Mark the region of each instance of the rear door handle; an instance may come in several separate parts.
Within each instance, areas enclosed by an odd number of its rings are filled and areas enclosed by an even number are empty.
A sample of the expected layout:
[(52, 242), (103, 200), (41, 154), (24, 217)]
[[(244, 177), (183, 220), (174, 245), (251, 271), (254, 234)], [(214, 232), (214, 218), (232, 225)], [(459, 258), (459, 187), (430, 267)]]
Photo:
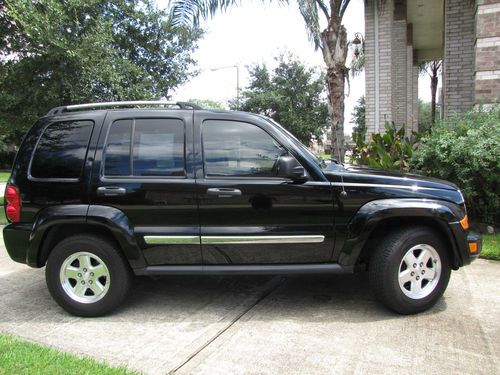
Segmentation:
[(237, 189), (227, 188), (210, 188), (206, 191), (208, 195), (216, 195), (221, 198), (227, 197), (240, 196), (242, 195), (241, 190)]
[(126, 189), (121, 187), (99, 187), (97, 190), (97, 195), (100, 196), (116, 196), (125, 195), (126, 193)]

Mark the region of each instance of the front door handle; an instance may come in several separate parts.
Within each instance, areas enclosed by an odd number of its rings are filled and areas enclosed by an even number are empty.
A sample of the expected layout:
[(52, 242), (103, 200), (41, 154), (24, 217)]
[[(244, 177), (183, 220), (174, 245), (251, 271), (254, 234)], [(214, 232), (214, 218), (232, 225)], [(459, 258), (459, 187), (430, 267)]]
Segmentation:
[(97, 190), (97, 195), (100, 196), (116, 196), (125, 195), (126, 193), (126, 189), (121, 187), (99, 187)]
[(206, 191), (208, 195), (216, 195), (220, 198), (230, 197), (237, 196), (241, 196), (242, 194), (241, 190), (237, 189), (227, 188), (210, 188)]

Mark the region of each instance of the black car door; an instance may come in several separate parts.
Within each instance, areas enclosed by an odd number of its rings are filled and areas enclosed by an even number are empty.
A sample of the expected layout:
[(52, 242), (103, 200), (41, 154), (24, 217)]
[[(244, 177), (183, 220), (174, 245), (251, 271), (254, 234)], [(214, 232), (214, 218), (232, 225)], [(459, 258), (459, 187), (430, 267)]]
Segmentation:
[(253, 264), (318, 263), (330, 261), (334, 244), (333, 227), (333, 207), (332, 194), (329, 182), (311, 177), (305, 182), (297, 183), (287, 178), (277, 177), (275, 173), (279, 157), (294, 152), (282, 144), (279, 134), (264, 122), (242, 120), (237, 115), (195, 112), (195, 140), (197, 188), (199, 204), (203, 261), (207, 264)]
[(151, 265), (178, 264), (202, 264), (192, 152), (193, 137), (192, 110), (128, 110), (126, 111), (108, 111), (100, 137), (93, 169), (90, 196), (91, 204), (115, 208), (124, 213), (128, 220), (138, 243), (141, 247), (147, 263)]

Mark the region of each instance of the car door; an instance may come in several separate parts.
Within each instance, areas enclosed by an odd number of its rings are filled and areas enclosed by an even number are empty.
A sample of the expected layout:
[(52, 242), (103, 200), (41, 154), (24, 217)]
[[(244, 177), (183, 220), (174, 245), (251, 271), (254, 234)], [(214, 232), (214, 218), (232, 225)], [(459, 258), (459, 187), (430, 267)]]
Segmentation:
[(192, 111), (184, 110), (129, 110), (127, 111), (109, 111), (101, 134), (94, 164), (90, 190), (91, 204), (113, 208), (124, 213), (142, 250), (147, 264), (152, 265), (183, 264), (201, 264), (202, 260), (201, 254), (195, 185), (192, 154)]
[(310, 176), (308, 180), (300, 183), (275, 175), (279, 157), (288, 154), (300, 158), (289, 145), (284, 145), (284, 135), (272, 130), (272, 126), (263, 121), (251, 122), (253, 117), (243, 120), (235, 115), (195, 112), (195, 132), (197, 191), (198, 192), (203, 260), (205, 264), (255, 264), (318, 263), (330, 261), (334, 244), (333, 227), (333, 205), (331, 187), (327, 180)]

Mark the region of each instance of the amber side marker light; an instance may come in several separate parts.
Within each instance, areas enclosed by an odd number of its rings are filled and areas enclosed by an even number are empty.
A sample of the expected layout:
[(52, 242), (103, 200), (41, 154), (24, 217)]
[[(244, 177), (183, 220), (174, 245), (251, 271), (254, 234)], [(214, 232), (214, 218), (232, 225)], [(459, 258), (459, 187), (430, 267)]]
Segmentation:
[(472, 254), (474, 254), (478, 252), (478, 244), (475, 242), (470, 242), (469, 244), (468, 242), (469, 252)]
[(469, 228), (468, 217), (466, 214), (463, 219), (459, 222), (463, 229), (466, 230)]

